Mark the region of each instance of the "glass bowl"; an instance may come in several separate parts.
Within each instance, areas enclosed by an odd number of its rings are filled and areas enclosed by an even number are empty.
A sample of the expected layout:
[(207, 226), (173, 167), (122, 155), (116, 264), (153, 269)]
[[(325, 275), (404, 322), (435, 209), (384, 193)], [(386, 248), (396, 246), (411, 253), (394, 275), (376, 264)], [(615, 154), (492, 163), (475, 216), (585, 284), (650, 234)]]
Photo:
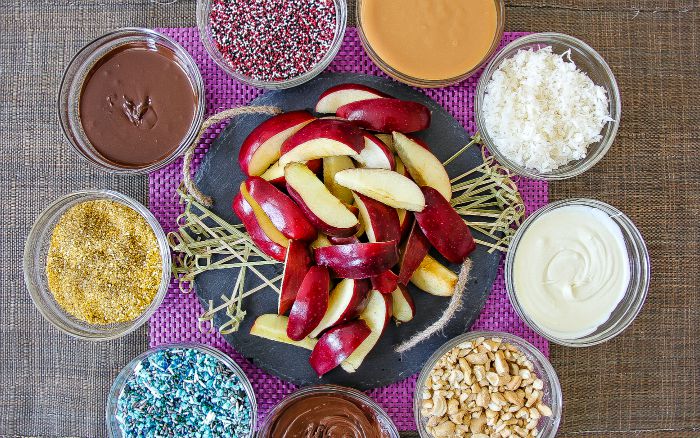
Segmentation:
[(363, 29), (362, 16), (362, 8), (363, 0), (356, 0), (356, 10), (357, 30), (362, 45), (365, 51), (372, 61), (385, 73), (391, 77), (401, 82), (414, 86), (424, 88), (437, 88), (444, 87), (458, 83), (468, 78), (478, 71), (491, 57), (501, 41), (504, 30), (505, 22), (505, 6), (503, 0), (494, 0), (497, 8), (497, 17), (496, 32), (492, 43), (488, 51), (479, 63), (469, 70), (458, 76), (451, 78), (436, 80), (418, 78), (405, 74), (391, 66), (382, 59), (371, 45)]
[(242, 75), (231, 66), (218, 49), (212, 37), (210, 27), (210, 14), (212, 6), (212, 0), (197, 0), (196, 17), (200, 38), (209, 56), (222, 70), (238, 81), (256, 87), (267, 89), (284, 89), (294, 87), (307, 82), (323, 72), (337, 54), (342, 44), (345, 33), (347, 18), (347, 5), (346, 0), (333, 0), (336, 10), (336, 23), (334, 37), (327, 52), (317, 65), (308, 71), (296, 77), (279, 81), (267, 81), (259, 80)]
[[(511, 243), (505, 262), (505, 281), (510, 301), (521, 319), (538, 334), (556, 344), (574, 347), (583, 347), (595, 345), (606, 341), (618, 335), (631, 324), (640, 311), (647, 295), (651, 276), (649, 255), (645, 243), (641, 234), (630, 219), (618, 209), (600, 201), (582, 198), (563, 200), (549, 204), (530, 215), (518, 229)], [(540, 216), (557, 208), (572, 205), (592, 207), (608, 215), (620, 227), (627, 250), (630, 266), (630, 281), (624, 296), (606, 322), (601, 325), (593, 332), (580, 338), (570, 339), (554, 336), (537, 325), (525, 312), (518, 300), (515, 291), (513, 273), (514, 258), (523, 235), (527, 230)]]
[(261, 426), (257, 436), (259, 438), (269, 438), (275, 421), (281, 413), (293, 403), (302, 398), (313, 395), (336, 395), (358, 403), (368, 408), (379, 422), (385, 433), (386, 438), (400, 438), (399, 432), (389, 416), (378, 404), (364, 393), (354, 389), (335, 385), (317, 385), (299, 389), (287, 397), (270, 411), (265, 420)]
[[(193, 58), (175, 41), (164, 35), (149, 29), (141, 28), (122, 28), (103, 35), (86, 45), (73, 57), (65, 71), (60, 85), (58, 105), (59, 119), (63, 132), (74, 150), (79, 156), (100, 169), (119, 174), (144, 174), (161, 168), (171, 163), (186, 151), (196, 139), (204, 119), (205, 103), (205, 92), (201, 74)], [(185, 136), (177, 147), (171, 153), (160, 160), (143, 166), (125, 166), (111, 161), (98, 152), (93, 146), (83, 130), (79, 113), (80, 94), (86, 77), (97, 62), (117, 47), (136, 42), (145, 42), (150, 45), (158, 45), (171, 50), (180, 66), (187, 75), (197, 100), (197, 104), (191, 124)]]
[(184, 343), (175, 343), (152, 348), (137, 356), (132, 360), (119, 372), (112, 385), (108, 395), (105, 411), (108, 434), (111, 438), (121, 438), (123, 435), (116, 416), (118, 405), (118, 401), (125, 387), (128, 380), (134, 373), (135, 368), (144, 360), (154, 353), (160, 351), (172, 349), (191, 349), (209, 355), (213, 356), (226, 366), (230, 371), (238, 377), (251, 403), (251, 433), (246, 437), (238, 437), (241, 438), (251, 438), (255, 435), (255, 431), (257, 424), (257, 408), (256, 397), (250, 381), (244, 372), (236, 362), (229, 356), (215, 348), (200, 344)]
[(555, 438), (562, 416), (562, 410), (563, 404), (561, 386), (556, 373), (548, 359), (534, 346), (527, 341), (515, 335), (503, 332), (487, 331), (475, 331), (462, 334), (450, 340), (441, 346), (426, 362), (417, 380), (414, 396), (414, 415), (420, 438), (434, 438), (426, 429), (427, 418), (421, 414), (422, 392), (430, 373), (437, 361), (453, 348), (464, 342), (474, 341), (481, 337), (488, 339), (493, 338), (501, 338), (503, 342), (512, 344), (532, 362), (535, 373), (544, 383), (542, 401), (551, 408), (552, 416), (548, 417), (541, 417), (537, 426), (539, 432), (537, 437), (548, 438)]
[[(475, 114), (477, 128), (483, 142), (500, 163), (520, 175), (536, 179), (553, 180), (560, 180), (577, 176), (594, 166), (607, 153), (617, 134), (621, 116), (621, 97), (614, 75), (606, 62), (595, 50), (581, 40), (564, 34), (554, 33), (537, 33), (522, 37), (512, 42), (498, 52), (482, 73), (478, 83), (475, 100)], [(608, 99), (609, 116), (614, 120), (605, 124), (601, 133), (601, 140), (588, 146), (587, 155), (582, 159), (571, 162), (547, 173), (543, 173), (533, 169), (516, 164), (502, 155), (486, 127), (482, 110), (487, 85), (495, 72), (505, 60), (511, 58), (518, 50), (539, 49), (551, 45), (553, 53), (560, 54), (571, 49), (571, 59), (582, 72), (586, 73), (595, 84), (601, 86), (606, 92)]]
[[(35, 305), (44, 318), (60, 330), (74, 337), (95, 341), (119, 338), (135, 330), (146, 322), (163, 301), (169, 287), (171, 271), (171, 261), (170, 252), (165, 233), (153, 215), (142, 204), (127, 196), (117, 192), (106, 190), (86, 190), (69, 194), (56, 200), (40, 214), (30, 231), (25, 244), (23, 264), (25, 284)], [(100, 325), (87, 323), (69, 314), (59, 306), (49, 288), (46, 273), (47, 256), (52, 232), (57, 222), (66, 211), (77, 204), (93, 200), (111, 200), (129, 207), (145, 219), (155, 234), (158, 243), (162, 266), (162, 274), (159, 288), (153, 300), (140, 316), (132, 321)]]

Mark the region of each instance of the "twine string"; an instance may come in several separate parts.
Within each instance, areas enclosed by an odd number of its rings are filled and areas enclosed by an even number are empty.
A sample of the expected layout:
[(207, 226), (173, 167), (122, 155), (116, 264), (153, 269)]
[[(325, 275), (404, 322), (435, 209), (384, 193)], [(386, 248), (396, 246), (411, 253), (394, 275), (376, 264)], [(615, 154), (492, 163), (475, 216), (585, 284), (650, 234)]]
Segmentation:
[(206, 130), (214, 125), (238, 115), (247, 114), (267, 114), (274, 115), (283, 112), (280, 108), (273, 106), (245, 106), (225, 110), (212, 115), (203, 122), (197, 136), (185, 153), (183, 161), (183, 183), (188, 192), (198, 201), (202, 204), (208, 207), (212, 206), (213, 202), (212, 198), (203, 193), (196, 185), (192, 178), (191, 172), (191, 168), (195, 150)]
[(396, 347), (395, 351), (399, 353), (403, 353), (414, 347), (419, 343), (427, 339), (437, 332), (445, 328), (446, 324), (452, 319), (456, 312), (462, 308), (462, 301), (472, 265), (471, 260), (468, 259), (462, 264), (458, 278), (455, 286), (454, 291), (447, 308), (441, 317), (422, 331), (416, 334)]

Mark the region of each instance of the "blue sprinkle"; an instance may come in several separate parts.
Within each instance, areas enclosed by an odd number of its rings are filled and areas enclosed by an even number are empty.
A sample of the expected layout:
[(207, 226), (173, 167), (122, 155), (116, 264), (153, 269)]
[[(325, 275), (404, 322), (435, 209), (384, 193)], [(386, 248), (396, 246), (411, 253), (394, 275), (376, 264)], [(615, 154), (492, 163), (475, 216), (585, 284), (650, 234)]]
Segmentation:
[(208, 438), (225, 437), (247, 437), (251, 432), (251, 403), (240, 380), (232, 371), (213, 356), (189, 348), (174, 348), (155, 352), (135, 367), (133, 375), (129, 378), (117, 402), (116, 417), (124, 437), (179, 437), (183, 436)]

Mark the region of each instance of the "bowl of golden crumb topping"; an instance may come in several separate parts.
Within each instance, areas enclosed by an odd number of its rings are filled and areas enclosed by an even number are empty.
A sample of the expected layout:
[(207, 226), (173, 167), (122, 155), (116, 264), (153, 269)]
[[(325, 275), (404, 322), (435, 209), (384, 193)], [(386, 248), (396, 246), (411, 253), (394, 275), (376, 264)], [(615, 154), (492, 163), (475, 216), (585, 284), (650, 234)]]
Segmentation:
[(105, 340), (120, 337), (138, 328), (150, 317), (163, 300), (168, 288), (171, 271), (171, 262), (166, 236), (155, 218), (142, 204), (120, 193), (106, 190), (87, 190), (69, 194), (55, 201), (38, 217), (27, 238), (24, 255), (24, 276), (31, 298), (42, 315), (57, 328), (75, 337), (93, 340)]

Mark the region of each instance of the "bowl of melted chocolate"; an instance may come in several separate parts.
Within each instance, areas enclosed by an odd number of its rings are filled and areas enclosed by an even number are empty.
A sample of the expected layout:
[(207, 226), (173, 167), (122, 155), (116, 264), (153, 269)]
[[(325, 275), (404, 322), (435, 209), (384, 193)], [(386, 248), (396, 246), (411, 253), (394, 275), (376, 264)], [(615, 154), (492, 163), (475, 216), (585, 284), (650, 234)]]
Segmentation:
[(121, 173), (146, 173), (167, 165), (181, 155), (196, 138), (204, 117), (204, 89), (201, 75), (192, 57), (176, 42), (164, 35), (149, 29), (137, 28), (127, 28), (114, 31), (95, 40), (79, 51), (68, 66), (61, 85), (59, 101), (59, 115), (62, 127), (70, 143), (80, 156), (105, 170)]
[(258, 437), (263, 438), (398, 438), (399, 434), (394, 424), (383, 409), (362, 392), (349, 388), (331, 385), (320, 385), (300, 389), (286, 398), (269, 413), (259, 431)]

